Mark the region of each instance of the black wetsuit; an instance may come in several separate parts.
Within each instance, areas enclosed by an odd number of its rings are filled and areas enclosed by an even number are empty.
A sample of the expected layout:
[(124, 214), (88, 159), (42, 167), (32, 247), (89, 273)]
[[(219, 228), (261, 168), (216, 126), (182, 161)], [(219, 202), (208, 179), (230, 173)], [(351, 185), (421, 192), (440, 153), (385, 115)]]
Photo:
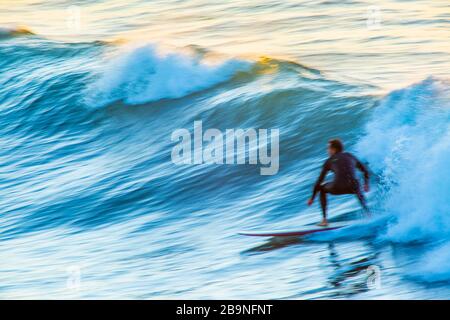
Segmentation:
[[(326, 208), (327, 204), (326, 193), (337, 195), (348, 194), (355, 194), (358, 198), (364, 210), (368, 211), (355, 170), (357, 167), (364, 175), (365, 184), (368, 184), (369, 180), (369, 173), (366, 167), (353, 155), (347, 152), (339, 152), (327, 159), (323, 166), (321, 173), (314, 187), (312, 199), (314, 199), (317, 193), (320, 192), (320, 197), (323, 216), (325, 219), (326, 215)], [(322, 183), (328, 171), (332, 171), (334, 174), (334, 181), (323, 184)]]

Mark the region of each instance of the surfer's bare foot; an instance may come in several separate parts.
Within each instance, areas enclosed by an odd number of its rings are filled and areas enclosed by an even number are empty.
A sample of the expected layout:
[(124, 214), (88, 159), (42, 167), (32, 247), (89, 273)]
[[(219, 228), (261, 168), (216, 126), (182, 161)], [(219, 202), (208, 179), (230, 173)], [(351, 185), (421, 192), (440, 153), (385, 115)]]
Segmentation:
[(318, 225), (319, 226), (328, 226), (328, 224), (327, 219), (323, 219)]

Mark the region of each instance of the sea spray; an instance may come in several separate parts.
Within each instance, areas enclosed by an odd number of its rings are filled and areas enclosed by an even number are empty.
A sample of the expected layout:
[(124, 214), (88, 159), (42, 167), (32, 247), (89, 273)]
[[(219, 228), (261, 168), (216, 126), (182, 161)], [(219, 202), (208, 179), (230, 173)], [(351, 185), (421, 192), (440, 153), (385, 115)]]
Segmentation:
[(357, 149), (370, 163), (380, 176), (386, 192), (381, 204), (386, 212), (392, 214), (395, 220), (388, 228), (384, 237), (390, 241), (406, 243), (417, 242), (426, 242), (431, 243), (445, 241), (445, 245), (426, 254), (419, 264), (418, 270), (425, 270), (427, 279), (450, 280), (450, 265), (439, 262), (443, 255), (449, 256), (450, 243), (448, 241), (450, 234), (450, 169), (447, 162), (450, 157), (450, 108), (449, 83), (430, 77), (422, 82), (391, 93), (384, 98), (367, 126), (366, 135), (358, 142)]
[(212, 87), (233, 77), (236, 73), (250, 70), (252, 63), (244, 60), (232, 59), (218, 61), (211, 61), (201, 56), (178, 51), (164, 52), (152, 43), (135, 47), (128, 47), (106, 65), (99, 79), (89, 87), (88, 98), (92, 103), (103, 105), (119, 100), (127, 104), (140, 104), (159, 100), (180, 98), (189, 94)]

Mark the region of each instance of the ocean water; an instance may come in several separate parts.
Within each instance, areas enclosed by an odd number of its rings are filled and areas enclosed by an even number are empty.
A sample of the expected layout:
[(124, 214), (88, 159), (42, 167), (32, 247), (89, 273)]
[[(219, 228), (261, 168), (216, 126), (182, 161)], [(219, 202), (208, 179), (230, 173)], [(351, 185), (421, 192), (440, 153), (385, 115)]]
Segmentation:
[[(377, 1), (290, 1), (142, 1), (70, 1), (8, 0), (0, 2), (0, 298), (94, 299), (98, 298), (155, 299), (159, 298), (300, 299), (450, 299), (450, 170), (447, 163), (450, 155), (450, 4), (446, 1)], [(326, 155), (324, 146), (331, 137), (339, 137), (372, 171), (369, 201), (374, 216), (342, 230), (295, 240), (277, 241), (239, 236), (242, 229), (281, 229), (315, 223), (320, 219), (319, 205), (305, 206)], [(176, 165), (171, 161), (172, 133), (181, 127), (193, 131), (194, 121), (202, 121), (204, 129), (279, 128), (279, 173), (263, 176), (258, 165)], [(350, 195), (330, 198), (330, 220), (337, 221), (355, 220), (362, 216), (357, 203)]]

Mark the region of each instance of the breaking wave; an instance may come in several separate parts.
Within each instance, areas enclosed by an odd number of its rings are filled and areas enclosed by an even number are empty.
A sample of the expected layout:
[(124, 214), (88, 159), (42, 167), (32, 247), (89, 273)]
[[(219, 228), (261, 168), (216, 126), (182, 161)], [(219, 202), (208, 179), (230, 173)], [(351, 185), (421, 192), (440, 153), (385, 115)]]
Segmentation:
[(418, 266), (419, 277), (425, 280), (450, 280), (450, 245), (448, 241), (450, 234), (450, 169), (448, 161), (450, 157), (450, 84), (445, 81), (431, 77), (419, 83), (393, 92), (381, 101), (366, 129), (367, 134), (359, 141), (357, 148), (366, 158), (381, 177), (382, 196), (379, 205), (395, 218), (388, 226), (383, 238), (397, 243), (428, 243), (429, 248), (435, 248), (434, 243), (446, 242), (425, 254)]

